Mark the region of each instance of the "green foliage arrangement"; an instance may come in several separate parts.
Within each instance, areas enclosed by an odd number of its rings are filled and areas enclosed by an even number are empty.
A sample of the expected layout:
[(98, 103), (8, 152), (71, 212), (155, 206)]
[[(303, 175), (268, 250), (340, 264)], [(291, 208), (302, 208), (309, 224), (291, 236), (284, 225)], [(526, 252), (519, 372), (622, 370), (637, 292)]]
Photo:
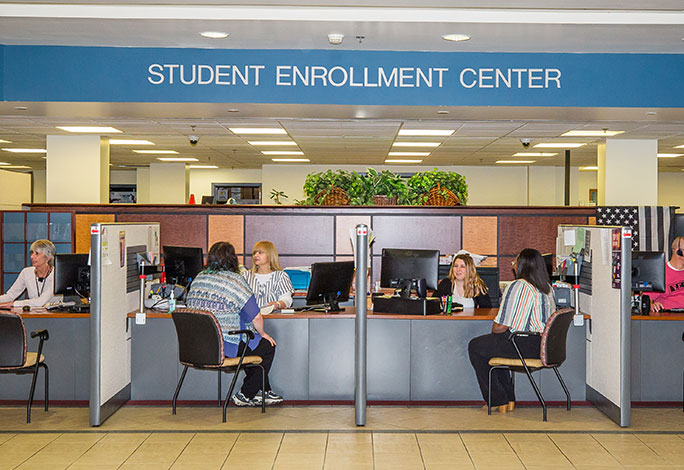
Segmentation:
[(380, 172), (372, 168), (368, 168), (364, 179), (366, 192), (366, 204), (373, 204), (373, 196), (385, 196), (389, 198), (396, 198), (396, 204), (401, 205), (407, 204), (408, 200), (408, 188), (403, 178), (399, 175), (389, 170), (384, 170)]
[(309, 205), (321, 205), (326, 196), (332, 192), (334, 188), (339, 188), (345, 192), (351, 204), (364, 204), (363, 193), (364, 185), (361, 176), (356, 173), (343, 170), (328, 170), (324, 172), (312, 173), (307, 175), (303, 188), (304, 196), (305, 194), (304, 204)]
[(277, 205), (282, 205), (282, 203), (281, 199), (288, 199), (288, 196), (282, 191), (280, 191), (274, 188), (271, 192), (270, 195), (270, 199), (274, 201)]
[(439, 182), (441, 197), (448, 198), (448, 189), (458, 197), (460, 204), (464, 205), (467, 203), (468, 191), (468, 187), (465, 180), (465, 177), (455, 172), (440, 171), (435, 168), (431, 171), (419, 172), (410, 177), (407, 183), (409, 188), (409, 198), (412, 204), (421, 205), (426, 204), (431, 189), (436, 188)]

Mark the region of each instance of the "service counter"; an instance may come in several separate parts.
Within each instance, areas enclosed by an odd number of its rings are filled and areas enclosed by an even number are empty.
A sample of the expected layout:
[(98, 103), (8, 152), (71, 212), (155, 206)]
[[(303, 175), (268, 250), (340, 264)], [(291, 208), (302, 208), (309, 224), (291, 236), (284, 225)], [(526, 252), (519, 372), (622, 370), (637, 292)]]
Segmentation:
[[(497, 309), (476, 309), (450, 315), (416, 316), (368, 313), (368, 400), (378, 402), (438, 402), (467, 403), (481, 400), (467, 352), (467, 344), (471, 338), (488, 332)], [(290, 401), (331, 402), (353, 400), (354, 382), (354, 313), (349, 307), (339, 314), (310, 313), (274, 314), (265, 317), (266, 330), (279, 342), (276, 357), (270, 376), (273, 386)], [(634, 316), (632, 323), (632, 400), (638, 402), (676, 402), (681, 400), (681, 374), (684, 345), (682, 338), (684, 315), (669, 315), (660, 317)], [(45, 353), (50, 370), (52, 399), (55, 404), (86, 404), (89, 397), (89, 314), (49, 313), (36, 308), (30, 313), (21, 313), (28, 331), (49, 329), (50, 339), (45, 345)], [(177, 342), (173, 324), (168, 313), (149, 312), (146, 325), (135, 325), (133, 317), (128, 319), (132, 334), (132, 400), (139, 403), (169, 403), (182, 369), (177, 360)], [(561, 371), (574, 401), (585, 401), (585, 330), (591, 324), (589, 319), (583, 327), (571, 327), (568, 338), (568, 358)], [(215, 400), (217, 391), (217, 376), (211, 372), (190, 370), (180, 397), (184, 401)], [(30, 381), (30, 376), (1, 375), (0, 380), (0, 403), (25, 400)], [(548, 401), (562, 401), (565, 397), (552, 371), (535, 372)], [(518, 375), (516, 383), (519, 400), (532, 401), (536, 399), (526, 379)], [(223, 394), (227, 392), (229, 381), (227, 376), (223, 381)], [(43, 399), (39, 382), (36, 400)], [(38, 340), (28, 339), (34, 351)]]

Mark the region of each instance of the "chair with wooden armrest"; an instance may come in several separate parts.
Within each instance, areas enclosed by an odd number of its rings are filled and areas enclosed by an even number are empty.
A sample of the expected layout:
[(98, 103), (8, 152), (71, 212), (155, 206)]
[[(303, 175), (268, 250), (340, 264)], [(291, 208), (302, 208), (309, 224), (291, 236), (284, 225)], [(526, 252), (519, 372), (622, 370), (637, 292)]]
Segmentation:
[(50, 338), (47, 330), (38, 330), (30, 333), (31, 338), (39, 337), (39, 343), (37, 352), (28, 352), (28, 349), (25, 326), (21, 317), (17, 314), (2, 312), (0, 316), (0, 374), (32, 374), (33, 376), (27, 406), (27, 423), (31, 423), (31, 411), (39, 369), (44, 368), (45, 384), (45, 396), (44, 409), (48, 412), (49, 404), (49, 371), (42, 353), (43, 349), (43, 343)]
[[(176, 415), (176, 402), (187, 371), (189, 367), (201, 370), (214, 370), (219, 372), (219, 406), (221, 398), (221, 390), (220, 373), (225, 372), (233, 372), (233, 378), (227, 394), (223, 403), (223, 422), (226, 422), (226, 410), (236, 382), (239, 372), (246, 367), (259, 367), (262, 371), (262, 413), (265, 412), (265, 402), (263, 394), (265, 389), (265, 371), (261, 364), (262, 360), (260, 356), (246, 356), (246, 347), (239, 357), (225, 357), (222, 331), (216, 318), (210, 311), (183, 309), (177, 309), (171, 314), (177, 334), (179, 350), (179, 361), (184, 367), (172, 400), (172, 413)], [(254, 338), (254, 333), (247, 329), (230, 331), (227, 334), (236, 335), (245, 335), (245, 343)]]
[[(566, 395), (567, 403), (567, 409), (571, 410), (571, 400), (569, 392), (558, 370), (566, 358), (566, 340), (569, 327), (573, 320), (574, 309), (566, 308), (557, 311), (549, 318), (542, 333), (514, 332), (510, 334), (510, 339), (516, 351), (518, 358), (495, 357), (490, 359), (488, 409), (488, 413), (491, 414), (491, 378), (493, 369), (508, 369), (513, 373), (518, 372), (526, 374), (543, 409), (543, 421), (547, 421), (547, 411), (546, 404), (540, 390), (531, 373), (543, 369), (553, 369)], [(516, 337), (537, 335), (541, 335), (540, 358), (524, 358), (516, 342)]]

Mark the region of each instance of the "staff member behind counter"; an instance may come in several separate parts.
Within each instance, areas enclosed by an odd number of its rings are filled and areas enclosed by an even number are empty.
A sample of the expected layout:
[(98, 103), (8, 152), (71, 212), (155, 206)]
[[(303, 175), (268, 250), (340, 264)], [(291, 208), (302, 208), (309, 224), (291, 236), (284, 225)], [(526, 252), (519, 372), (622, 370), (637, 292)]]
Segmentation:
[(290, 307), (293, 302), (292, 295), (294, 291), (290, 278), (283, 270), (280, 264), (278, 253), (273, 243), (269, 241), (259, 241), (254, 246), (252, 251), (253, 263), (252, 269), (243, 273), (248, 283), (254, 294), (260, 308), (272, 305), (276, 309), (281, 309)]
[[(54, 271), (53, 267), (56, 248), (50, 240), (40, 239), (32, 243), (30, 247), (30, 255), (32, 266), (23, 269), (14, 283), (6, 293), (0, 296), (0, 307), (41, 307), (50, 302), (60, 301), (60, 297), (54, 297)], [(14, 300), (26, 291), (29, 299), (23, 300)]]
[(672, 256), (670, 260), (666, 265), (665, 278), (665, 293), (644, 293), (651, 298), (651, 312), (656, 314), (662, 310), (666, 310), (676, 308), (684, 308), (684, 236), (680, 236), (675, 238), (672, 245)]
[(439, 282), (437, 293), (438, 296), (452, 296), (452, 302), (456, 302), (466, 308), (491, 308), (492, 304), (488, 292), (486, 285), (477, 273), (474, 262), (471, 256), (467, 254), (459, 254), (454, 257), (448, 277)]

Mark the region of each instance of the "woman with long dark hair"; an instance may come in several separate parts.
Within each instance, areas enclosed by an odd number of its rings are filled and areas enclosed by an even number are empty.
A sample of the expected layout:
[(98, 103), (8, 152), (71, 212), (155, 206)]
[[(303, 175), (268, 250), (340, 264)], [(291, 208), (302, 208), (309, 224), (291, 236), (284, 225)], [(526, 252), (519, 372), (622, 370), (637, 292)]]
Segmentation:
[[(186, 304), (189, 308), (210, 311), (217, 318), (223, 334), (225, 356), (236, 357), (247, 347), (247, 355), (261, 356), (262, 360), (261, 364), (266, 372), (265, 404), (273, 404), (282, 402), (284, 398), (272, 391), (269, 383), (268, 374), (275, 355), (276, 341), (264, 331), (264, 322), (255, 298), (249, 286), (239, 271), (239, 263), (233, 246), (227, 242), (217, 242), (210, 248), (205, 269), (194, 279), (187, 295)], [(245, 377), (241, 390), (232, 397), (232, 401), (239, 406), (252, 406), (261, 405), (261, 376), (257, 368), (247, 368)], [(241, 335), (227, 335), (228, 330), (251, 329), (256, 336), (246, 345)]]
[[(541, 253), (534, 249), (526, 248), (520, 252), (513, 263), (515, 279), (504, 293), (499, 311), (493, 323), (492, 333), (471, 339), (468, 348), (469, 354), (484, 400), (488, 399), (488, 386), (489, 360), (493, 357), (519, 358), (511, 341), (509, 332), (543, 332), (545, 324), (554, 311), (555, 304), (547, 271)], [(514, 409), (515, 401), (514, 391), (509, 371), (497, 369), (492, 372), (491, 406), (503, 413)], [(539, 335), (517, 337), (516, 343), (524, 357), (539, 357), (541, 340)]]

